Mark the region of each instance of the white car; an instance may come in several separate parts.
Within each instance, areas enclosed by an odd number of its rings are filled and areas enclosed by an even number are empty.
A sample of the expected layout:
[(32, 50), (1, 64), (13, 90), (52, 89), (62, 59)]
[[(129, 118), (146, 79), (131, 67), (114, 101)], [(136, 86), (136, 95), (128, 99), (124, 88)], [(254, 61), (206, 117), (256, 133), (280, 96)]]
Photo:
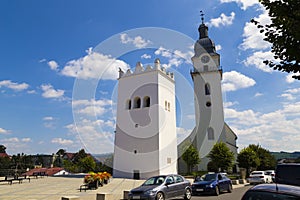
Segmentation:
[(270, 175), (264, 171), (254, 171), (252, 172), (251, 172), (248, 180), (250, 184), (268, 183), (271, 183), (272, 182), (272, 178), (271, 175)]
[(275, 170), (267, 170), (265, 171), (267, 175), (271, 175), (272, 179), (272, 182), (275, 182)]

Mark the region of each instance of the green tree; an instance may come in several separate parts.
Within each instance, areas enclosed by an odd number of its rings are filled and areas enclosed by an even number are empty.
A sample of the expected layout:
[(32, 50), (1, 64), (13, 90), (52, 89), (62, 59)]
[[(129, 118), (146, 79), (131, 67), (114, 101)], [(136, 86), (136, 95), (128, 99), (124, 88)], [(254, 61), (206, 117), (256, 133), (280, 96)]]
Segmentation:
[(227, 147), (225, 143), (221, 142), (220, 143), (216, 143), (213, 147), (213, 148), (209, 154), (209, 156), (208, 156), (213, 163), (214, 163), (216, 167), (222, 171), (228, 170), (229, 167), (232, 167), (234, 159), (234, 155), (232, 151)]
[[(271, 24), (263, 25), (259, 22), (253, 19), (250, 21), (257, 26), (262, 34), (264, 31), (265, 36), (264, 40), (270, 42), (272, 45), (271, 50), (274, 54), (274, 58), (279, 60), (279, 62), (269, 61), (271, 60), (265, 60), (264, 63), (268, 65), (275, 70), (291, 73), (295, 73), (300, 72), (300, 33), (299, 29), (300, 19), (300, 0), (275, 0), (258, 0), (266, 9), (271, 19)], [(295, 75), (292, 77), (300, 80), (300, 75)]]
[(254, 150), (248, 147), (243, 149), (242, 149), (240, 153), (238, 154), (237, 159), (237, 160), (239, 167), (244, 168), (247, 170), (247, 175), (249, 175), (251, 169), (254, 168), (258, 167), (260, 163), (260, 159), (259, 158)]
[(61, 156), (63, 156), (66, 152), (66, 150), (64, 149), (59, 149), (56, 154), (56, 155)]
[(260, 161), (260, 162), (257, 168), (258, 170), (262, 170), (275, 169), (277, 162), (275, 158), (268, 150), (263, 148), (259, 145), (250, 144), (249, 147), (251, 149), (256, 153)]
[(78, 164), (78, 165), (81, 170), (81, 172), (85, 172), (85, 173), (89, 172), (94, 171), (96, 167), (96, 163), (92, 157), (90, 156), (86, 156), (88, 157), (85, 157), (81, 159), (80, 160)]
[(73, 160), (74, 164), (75, 164), (79, 163), (80, 159), (87, 157), (87, 155), (84, 149), (82, 149), (78, 151), (75, 155)]
[(6, 147), (4, 145), (0, 145), (0, 153), (6, 153)]
[(192, 170), (192, 168), (196, 165), (200, 163), (200, 160), (198, 150), (191, 144), (190, 144), (187, 149), (186, 149), (182, 155), (182, 158), (187, 165), (188, 173), (190, 174)]

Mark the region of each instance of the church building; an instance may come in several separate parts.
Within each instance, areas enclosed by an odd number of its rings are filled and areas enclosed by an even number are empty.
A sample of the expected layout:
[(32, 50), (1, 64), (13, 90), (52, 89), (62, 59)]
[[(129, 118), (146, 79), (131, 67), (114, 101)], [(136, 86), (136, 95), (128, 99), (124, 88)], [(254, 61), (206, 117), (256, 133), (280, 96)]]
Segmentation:
[[(224, 142), (230, 150), (234, 153), (235, 159), (237, 156), (237, 148), (236, 144), (237, 136), (224, 121), (223, 103), (221, 86), (222, 74), (222, 70), (220, 67), (220, 56), (216, 51), (214, 42), (208, 37), (208, 27), (204, 24), (203, 13), (202, 15), (202, 22), (198, 28), (199, 34), (199, 39), (195, 42), (194, 49), (194, 56), (192, 57), (193, 69), (191, 72), (191, 76), (194, 84), (194, 96), (195, 114), (196, 126), (188, 137), (178, 145), (178, 153), (179, 157), (183, 154), (183, 150), (185, 150), (187, 145), (191, 144), (198, 150), (201, 161), (196, 170), (207, 170), (207, 165), (209, 161), (208, 155), (213, 147), (218, 142)], [(183, 173), (187, 171), (186, 166), (182, 159), (179, 159), (179, 172)]]

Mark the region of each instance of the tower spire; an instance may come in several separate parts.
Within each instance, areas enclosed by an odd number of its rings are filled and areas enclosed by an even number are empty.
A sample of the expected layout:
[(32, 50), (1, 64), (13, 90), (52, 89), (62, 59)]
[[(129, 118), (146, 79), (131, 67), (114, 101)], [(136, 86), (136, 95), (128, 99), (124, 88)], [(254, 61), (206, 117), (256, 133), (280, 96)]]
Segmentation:
[(200, 11), (201, 21), (202, 23), (200, 25), (198, 29), (199, 33), (199, 39), (203, 38), (207, 38), (208, 36), (208, 28), (204, 23), (204, 14), (202, 10)]
[(204, 14), (202, 10), (201, 9), (200, 13), (202, 24), (204, 24)]

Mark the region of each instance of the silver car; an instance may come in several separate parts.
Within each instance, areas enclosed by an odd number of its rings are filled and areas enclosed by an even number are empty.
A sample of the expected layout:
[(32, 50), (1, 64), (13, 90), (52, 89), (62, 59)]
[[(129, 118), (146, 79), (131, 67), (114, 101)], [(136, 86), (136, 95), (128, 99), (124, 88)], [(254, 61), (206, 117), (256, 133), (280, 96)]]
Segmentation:
[(168, 199), (176, 197), (181, 197), (187, 200), (191, 199), (191, 183), (183, 177), (179, 175), (171, 174), (173, 175), (167, 175), (155, 176), (148, 179), (140, 186), (136, 188), (131, 190), (128, 195), (128, 199), (134, 199), (161, 200)]

